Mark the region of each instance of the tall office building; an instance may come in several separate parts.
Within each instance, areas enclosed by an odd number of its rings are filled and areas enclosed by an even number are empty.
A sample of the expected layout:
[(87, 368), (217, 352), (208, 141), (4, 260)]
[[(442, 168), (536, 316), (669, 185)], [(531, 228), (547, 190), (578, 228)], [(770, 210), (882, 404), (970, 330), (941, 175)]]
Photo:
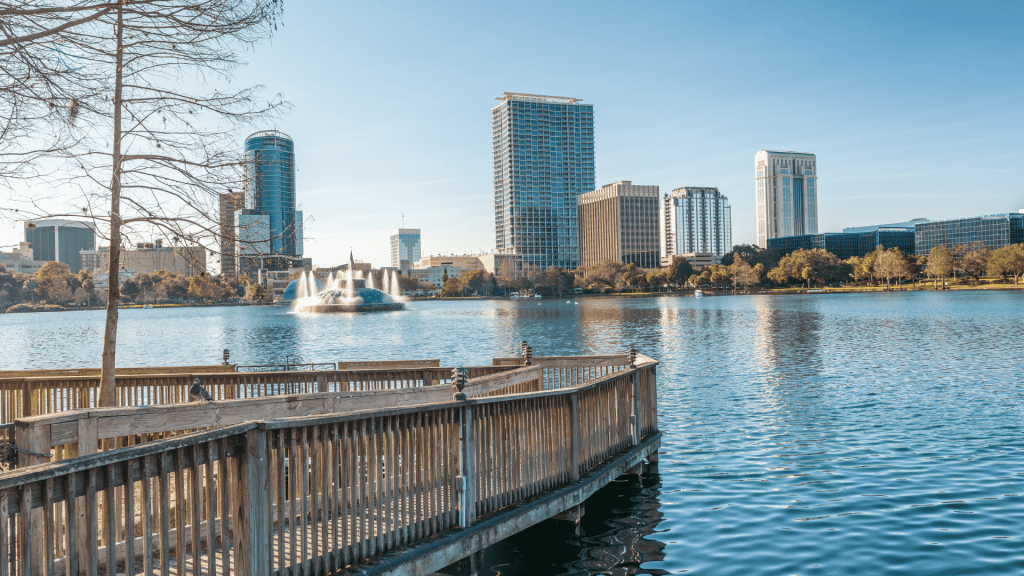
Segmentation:
[(759, 247), (766, 248), (768, 238), (817, 234), (818, 226), (816, 171), (816, 158), (814, 154), (760, 150), (755, 156), (758, 241)]
[(278, 131), (261, 131), (250, 136), (245, 140), (246, 174), (245, 208), (256, 211), (268, 217), (270, 236), (270, 254), (285, 256), (301, 256), (301, 213), (296, 213), (296, 188), (294, 143), (290, 137)]
[(244, 193), (238, 192), (230, 192), (219, 195), (220, 223), (220, 264), (221, 274), (226, 278), (232, 279), (237, 276), (236, 257), (235, 252), (236, 246), (234, 216), (236, 211), (244, 208)]
[(660, 266), (659, 243), (659, 186), (632, 185), (631, 181), (620, 181), (581, 195), (577, 199), (578, 206), (580, 266), (592, 266), (608, 260), (631, 263), (641, 268), (655, 268)]
[(402, 269), (410, 269), (414, 263), (421, 259), (421, 233), (420, 229), (398, 229), (396, 234), (391, 235), (390, 239), (391, 245), (391, 267)]
[(81, 260), (79, 252), (83, 250), (92, 250), (95, 246), (95, 225), (90, 222), (86, 222), (56, 219), (30, 221), (25, 223), (25, 241), (31, 245), (35, 261), (59, 261), (68, 265), (72, 273), (78, 273), (81, 269)]
[(661, 208), (660, 240), (663, 266), (669, 266), (674, 258), (686, 254), (712, 253), (716, 262), (732, 250), (731, 227), (731, 210), (727, 197), (721, 194), (717, 188), (709, 187), (682, 187), (674, 190), (663, 198)]
[(492, 129), (496, 248), (498, 254), (508, 255), (518, 271), (556, 267), (573, 270), (579, 264), (577, 196), (595, 189), (593, 105), (580, 103), (577, 98), (542, 96), (507, 92), (496, 99), (502, 102), (492, 109)]

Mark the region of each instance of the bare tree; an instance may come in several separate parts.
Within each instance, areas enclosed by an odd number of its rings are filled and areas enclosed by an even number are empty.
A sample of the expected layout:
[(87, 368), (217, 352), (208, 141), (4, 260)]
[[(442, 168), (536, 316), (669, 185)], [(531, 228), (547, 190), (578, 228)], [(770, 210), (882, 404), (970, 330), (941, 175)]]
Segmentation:
[[(59, 52), (75, 71), (68, 89), (71, 125), (77, 126), (48, 159), (54, 167), (47, 182), (60, 192), (28, 197), (16, 208), (22, 217), (75, 216), (94, 219), (109, 240), (109, 281), (99, 404), (106, 407), (115, 403), (114, 375), (122, 246), (135, 239), (163, 236), (176, 245), (214, 247), (221, 236), (218, 215), (219, 194), (244, 189), (244, 158), (240, 151), (241, 132), (273, 119), (286, 105), (276, 97), (268, 101), (260, 97), (261, 86), (236, 89), (229, 84), (241, 64), (239, 53), (272, 36), (283, 8), (280, 0), (122, 0), (113, 4), (50, 0), (32, 0), (33, 13), (18, 12), (7, 5), (3, 29), (8, 38), (20, 38), (27, 65), (44, 63), (43, 70), (60, 70), (51, 53)], [(64, 77), (53, 75), (55, 90), (64, 90)], [(30, 118), (20, 126), (51, 120)], [(19, 96), (14, 103), (29, 102), (27, 97)]]

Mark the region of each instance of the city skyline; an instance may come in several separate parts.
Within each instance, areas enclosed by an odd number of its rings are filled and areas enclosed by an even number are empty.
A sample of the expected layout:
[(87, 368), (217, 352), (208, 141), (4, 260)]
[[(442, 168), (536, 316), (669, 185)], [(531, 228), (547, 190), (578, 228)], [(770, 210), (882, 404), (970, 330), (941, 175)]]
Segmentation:
[[(485, 118), (495, 95), (507, 90), (544, 94), (573, 94), (596, 106), (596, 184), (627, 178), (664, 187), (691, 182), (717, 186), (732, 202), (734, 244), (756, 244), (756, 220), (750, 157), (761, 149), (810, 151), (817, 154), (828, 200), (819, 209), (819, 233), (877, 222), (948, 218), (1019, 210), (1024, 204), (1024, 145), (1017, 136), (1024, 131), (1024, 113), (1017, 103), (1024, 92), (1024, 79), (1006, 73), (1024, 54), (1015, 34), (1024, 21), (1021, 10), (965, 11), (955, 3), (933, 3), (925, 13), (908, 5), (814, 6), (788, 2), (789, 10), (767, 9), (756, 4), (717, 5), (652, 3), (643, 12), (614, 4), (548, 7), (553, 18), (537, 22), (517, 10), (496, 19), (499, 9), (456, 2), (441, 12), (411, 3), (401, 7), (309, 3), (290, 7), (275, 41), (250, 53), (237, 81), (265, 85), (268, 93), (281, 92), (295, 107), (273, 127), (291, 135), (302, 149), (296, 168), (298, 202), (307, 209), (306, 254), (321, 264), (342, 263), (351, 247), (367, 261), (389, 262), (388, 236), (405, 221), (425, 231), (423, 254), (489, 251), (494, 245), (491, 152)], [(572, 17), (586, 25), (558, 31), (557, 50), (629, 26), (650, 31), (646, 46), (592, 43), (586, 55), (562, 61), (546, 57), (558, 21)], [(521, 56), (495, 72), (487, 61), (494, 25), (501, 31), (519, 30)], [(799, 73), (787, 84), (766, 84), (776, 68), (799, 62)], [(20, 224), (0, 226), (0, 244), (10, 250), (22, 237)], [(329, 34), (328, 21), (362, 22), (345, 35)], [(372, 49), (376, 58), (301, 58), (308, 53), (358, 55)], [(803, 29), (800, 39), (774, 33), (781, 22)], [(692, 42), (675, 43), (678, 28), (686, 30)]]

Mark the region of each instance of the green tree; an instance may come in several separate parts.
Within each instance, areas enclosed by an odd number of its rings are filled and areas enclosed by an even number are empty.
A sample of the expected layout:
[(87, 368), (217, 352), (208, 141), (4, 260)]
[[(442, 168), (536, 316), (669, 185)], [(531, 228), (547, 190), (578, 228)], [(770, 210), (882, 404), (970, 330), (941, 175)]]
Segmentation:
[[(954, 271), (954, 257), (953, 252), (948, 246), (940, 245), (932, 248), (927, 258), (927, 263), (925, 271), (929, 276), (942, 281), (945, 285), (945, 278), (949, 277)], [(938, 288), (937, 281), (934, 287)]]
[(977, 283), (978, 279), (986, 272), (988, 264), (992, 251), (984, 242), (976, 241), (971, 243), (963, 253), (961, 260), (961, 269)]
[(677, 285), (681, 285), (688, 281), (689, 277), (695, 273), (695, 270), (690, 262), (686, 259), (677, 255), (672, 261), (667, 271), (666, 278), (669, 283)]
[(458, 278), (449, 278), (442, 287), (439, 294), (444, 297), (453, 297), (461, 295), (463, 286)]
[(72, 295), (71, 282), (74, 277), (71, 273), (68, 265), (62, 262), (50, 261), (43, 265), (35, 274), (38, 284), (39, 293), (50, 303), (63, 303), (69, 301)]
[(736, 256), (729, 268), (733, 281), (734, 291), (737, 286), (742, 286), (749, 289), (749, 286), (758, 284), (760, 281), (760, 276), (759, 272), (740, 256)]
[(813, 249), (809, 250), (799, 249), (781, 258), (778, 266), (769, 271), (768, 276), (771, 281), (777, 284), (784, 284), (794, 281), (803, 281), (810, 289), (811, 283), (820, 284), (843, 281), (849, 276), (851, 269), (849, 264), (840, 260), (834, 255), (822, 249)]
[(993, 251), (988, 260), (987, 269), (988, 275), (1006, 277), (1008, 274), (1013, 276), (1015, 286), (1024, 274), (1024, 242), (1003, 247)]

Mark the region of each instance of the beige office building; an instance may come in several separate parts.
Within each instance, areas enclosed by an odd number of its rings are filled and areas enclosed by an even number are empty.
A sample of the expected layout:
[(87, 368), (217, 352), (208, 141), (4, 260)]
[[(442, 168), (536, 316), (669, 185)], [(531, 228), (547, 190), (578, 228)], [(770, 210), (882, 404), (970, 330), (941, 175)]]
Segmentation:
[(755, 157), (755, 186), (757, 206), (757, 230), (758, 246), (766, 249), (768, 239), (818, 233), (817, 186), (816, 155), (807, 153), (760, 150)]
[(631, 263), (641, 268), (655, 268), (661, 266), (659, 226), (659, 186), (634, 185), (629, 181), (620, 181), (581, 195), (577, 199), (579, 224), (580, 266), (592, 266), (608, 260)]
[(234, 279), (237, 275), (235, 220), (234, 212), (244, 208), (244, 192), (231, 193), (220, 194), (220, 245), (221, 249), (220, 260), (220, 267), (221, 273), (225, 278)]
[[(165, 247), (160, 239), (153, 243), (141, 243), (136, 245), (136, 249), (128, 249), (122, 250), (120, 261), (122, 270), (130, 274), (155, 273), (161, 270), (183, 276), (192, 276), (206, 270), (206, 250), (202, 246), (184, 247)], [(81, 265), (83, 269), (89, 269), (96, 273), (108, 274), (109, 262), (108, 247), (102, 247), (97, 250), (80, 250)]]

